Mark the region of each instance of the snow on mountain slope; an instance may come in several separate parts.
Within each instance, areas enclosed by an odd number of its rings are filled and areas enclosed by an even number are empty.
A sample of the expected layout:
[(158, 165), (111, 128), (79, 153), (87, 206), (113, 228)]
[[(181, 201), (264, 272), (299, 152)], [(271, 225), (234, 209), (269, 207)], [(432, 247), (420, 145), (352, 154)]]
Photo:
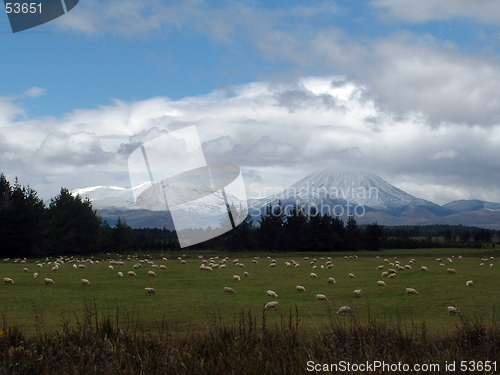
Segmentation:
[[(329, 169), (311, 173), (296, 183), (273, 196), (261, 199), (259, 203), (265, 206), (272, 202), (280, 201), (296, 201), (307, 204), (311, 203), (318, 205), (327, 201), (334, 202), (340, 202), (366, 206), (376, 210), (388, 211), (401, 209), (408, 206), (438, 206), (431, 202), (417, 198), (388, 183), (378, 176), (370, 172), (362, 171), (340, 172)], [(253, 208), (258, 202), (252, 202)]]

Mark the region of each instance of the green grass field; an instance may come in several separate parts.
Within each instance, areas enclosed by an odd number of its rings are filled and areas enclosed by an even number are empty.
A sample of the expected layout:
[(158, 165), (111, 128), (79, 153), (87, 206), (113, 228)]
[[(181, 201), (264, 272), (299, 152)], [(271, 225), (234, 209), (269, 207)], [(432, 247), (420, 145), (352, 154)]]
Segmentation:
[[(268, 288), (278, 293), (279, 309), (267, 312), (267, 324), (272, 325), (288, 318), (291, 309), (294, 315), (297, 306), (301, 327), (314, 330), (327, 323), (329, 314), (348, 304), (362, 320), (369, 314), (376, 318), (408, 321), (418, 324), (425, 322), (428, 328), (435, 331), (443, 331), (454, 327), (459, 318), (447, 315), (447, 305), (457, 305), (467, 317), (479, 317), (486, 323), (490, 322), (496, 309), (500, 308), (500, 256), (493, 249), (485, 253), (475, 249), (424, 249), (420, 250), (390, 250), (378, 252), (357, 252), (357, 258), (345, 259), (343, 253), (235, 253), (185, 252), (186, 265), (176, 258), (183, 254), (140, 254), (130, 262), (126, 260), (127, 256), (94, 256), (99, 263), (86, 263), (87, 269), (76, 269), (67, 261), (56, 271), (51, 271), (55, 257), (49, 260), (53, 263), (40, 268), (29, 258), (26, 263), (0, 262), (0, 278), (11, 277), (15, 285), (0, 284), (1, 301), (0, 312), (8, 326), (18, 325), (29, 336), (37, 331), (52, 332), (60, 330), (64, 319), (72, 324), (84, 315), (85, 303), (95, 303), (100, 317), (118, 315), (121, 323), (140, 321), (143, 330), (154, 329), (164, 320), (172, 330), (182, 332), (194, 328), (199, 329), (211, 324), (215, 315), (229, 322), (237, 321), (242, 311), (252, 310), (253, 315), (260, 317), (264, 304), (275, 299), (265, 295)], [(384, 264), (384, 270), (391, 268), (383, 258), (395, 263), (394, 256), (404, 266), (412, 257), (416, 261), (411, 270), (400, 271), (395, 279), (383, 278), (377, 267)], [(212, 272), (199, 270), (202, 260), (198, 259), (199, 253), (207, 260), (212, 256), (228, 257), (227, 269), (216, 269)], [(132, 267), (138, 260), (147, 258), (158, 265), (163, 264), (168, 267), (165, 271), (147, 264), (136, 270)], [(110, 258), (124, 261), (126, 265), (108, 269)], [(334, 269), (321, 269), (329, 257), (333, 259)], [(154, 287), (157, 295), (144, 295), (144, 287)], [(233, 287), (237, 294), (231, 295), (222, 293), (225, 286)], [(406, 295), (406, 287), (416, 288), (420, 295)], [(315, 297), (317, 293), (325, 294), (330, 301), (316, 301)], [(286, 267), (285, 262), (294, 259), (301, 267)], [(277, 261), (277, 267), (269, 267), (268, 255)], [(484, 267), (479, 267), (482, 258), (491, 256), (496, 259), (486, 261)], [(55, 285), (44, 285), (45, 276), (55, 280)], [(82, 286), (79, 281), (83, 278), (89, 279), (91, 286)], [(232, 262), (236, 258), (247, 267), (235, 267)], [(295, 290), (296, 285), (303, 285), (307, 291), (300, 293)], [(377, 287), (377, 280), (385, 280), (387, 287)], [(134, 269), (138, 277), (126, 277), (130, 270)], [(355, 298), (354, 289), (362, 289), (361, 297)], [(445, 272), (448, 267), (455, 268), (457, 275)], [(314, 257), (318, 268), (314, 271), (310, 263)], [(327, 284), (328, 277), (334, 277), (337, 284)], [(466, 280), (474, 280), (474, 287), (466, 287)], [(233, 281), (234, 273), (241, 276), (241, 282)], [(150, 270), (156, 271), (156, 277), (147, 276)], [(257, 264), (251, 262), (255, 255), (260, 257)], [(429, 268), (428, 273), (420, 270), (423, 265)], [(117, 276), (118, 271), (125, 273), (123, 279)], [(319, 276), (315, 279), (310, 277), (311, 271)], [(354, 273), (355, 279), (347, 278), (350, 272)], [(442, 257), (443, 267), (435, 260)], [(34, 271), (39, 273), (38, 279), (33, 278)], [(246, 270), (250, 277), (242, 276)], [(30, 272), (22, 272), (26, 266)]]

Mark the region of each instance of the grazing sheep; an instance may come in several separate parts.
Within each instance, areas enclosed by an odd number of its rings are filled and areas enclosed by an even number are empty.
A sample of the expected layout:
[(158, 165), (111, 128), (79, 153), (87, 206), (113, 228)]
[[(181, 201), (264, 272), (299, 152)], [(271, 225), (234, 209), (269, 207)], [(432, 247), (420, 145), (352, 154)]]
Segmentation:
[(384, 269), (384, 265), (381, 265), (377, 267), (377, 271), (378, 270)]
[(313, 278), (317, 278), (318, 277), (317, 274), (314, 273), (310, 273), (310, 277)]
[(324, 301), (328, 301), (328, 298), (323, 294), (317, 294), (316, 296), (316, 300), (321, 301), (319, 300)]
[(306, 290), (304, 286), (298, 285), (296, 287), (296, 291), (303, 292), (307, 291)]
[(274, 298), (278, 298), (278, 297), (277, 293), (271, 290), (267, 290), (267, 296), (274, 297)]
[(349, 273), (348, 276), (350, 278), (355, 279), (355, 275), (353, 273)]
[(480, 265), (480, 267), (484, 266), (484, 263), (480, 263), (479, 267)]
[(494, 266), (493, 263), (490, 263), (489, 267), (492, 268)]
[(448, 268), (447, 271), (447, 273), (451, 274), (455, 274), (457, 273), (455, 269), (451, 268)]
[(388, 277), (389, 273), (390, 272), (385, 271), (383, 272), (382, 272), (381, 276), (384, 277)]
[(150, 287), (146, 287), (144, 290), (144, 293), (147, 294), (155, 295), (156, 293), (155, 289)]
[(236, 281), (241, 281), (241, 277), (237, 275), (233, 275), (233, 279)]
[(469, 280), (466, 282), (466, 286), (470, 287), (473, 286), (473, 281), (471, 280)]
[(49, 278), (45, 278), (44, 281), (46, 285), (55, 284), (53, 280), (54, 279)]
[(412, 269), (410, 265), (406, 265), (405, 264), (404, 269), (409, 270), (411, 270)]
[(77, 268), (81, 268), (84, 269), (87, 267), (85, 265), (81, 264), (77, 266), (79, 267)]
[(276, 263), (272, 263), (268, 266), (271, 267), (276, 267)]
[(448, 312), (448, 315), (452, 315), (452, 314), (460, 316), (462, 316), (462, 313), (460, 309), (456, 307), (452, 306), (448, 306), (447, 308)]
[(387, 277), (390, 278), (396, 278), (397, 277), (397, 273), (392, 273)]
[(5, 279), (4, 277), (4, 283), (7, 284), (13, 285), (14, 283), (13, 279), (11, 278), (6, 277)]
[(30, 271), (29, 270), (28, 268), (24, 268), (23, 271), (24, 272), (26, 273)]
[(362, 291), (362, 289), (356, 289), (355, 291), (354, 289), (354, 294), (357, 299), (360, 295)]
[(267, 310), (268, 308), (272, 308), (276, 309), (278, 305), (278, 302), (276, 301), (270, 301), (272, 302), (268, 302), (264, 307), (264, 310)]
[(90, 284), (89, 280), (85, 279), (81, 279), (81, 284), (84, 286), (90, 286)]
[(168, 268), (164, 265), (160, 265), (159, 268), (163, 270), (166, 270)]
[(352, 312), (351, 308), (348, 306), (341, 306), (337, 312), (338, 315), (344, 315), (351, 314)]
[(35, 272), (33, 275), (34, 278), (36, 279), (39, 275), (39, 274)]
[(128, 271), (127, 275), (130, 276), (137, 276), (137, 274), (133, 271)]
[(233, 288), (229, 287), (224, 287), (224, 293), (233, 294), (235, 294), (235, 292)]
[(413, 288), (406, 288), (406, 291), (407, 295), (419, 295), (419, 293)]
[(153, 271), (148, 271), (148, 276), (150, 276), (155, 277), (156, 275), (157, 274)]
[(336, 282), (336, 281), (333, 277), (329, 277), (328, 279), (328, 283), (331, 284), (335, 284)]
[(248, 272), (244, 272), (244, 275), (245, 277), (249, 277), (249, 273)]
[(383, 281), (379, 281), (381, 280), (377, 281), (377, 286), (386, 286), (386, 283)]
[(421, 266), (421, 271), (428, 271), (428, 270), (426, 266)]
[(123, 273), (122, 272), (118, 272), (118, 275), (119, 277), (123, 277)]

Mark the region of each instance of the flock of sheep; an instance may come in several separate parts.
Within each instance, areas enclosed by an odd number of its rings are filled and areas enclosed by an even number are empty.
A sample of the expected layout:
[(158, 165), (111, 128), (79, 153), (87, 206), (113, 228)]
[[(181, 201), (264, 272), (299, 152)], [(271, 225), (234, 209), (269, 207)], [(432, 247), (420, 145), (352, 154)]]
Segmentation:
[[(115, 261), (109, 253), (108, 270), (114, 270), (114, 267), (125, 267), (133, 263), (132, 270), (126, 271), (127, 277), (137, 277), (136, 271), (143, 267), (151, 267), (147, 273), (148, 277), (157, 277), (156, 270), (167, 270), (167, 266), (163, 264), (157, 264), (148, 257), (140, 260), (137, 255), (127, 257), (125, 261), (121, 259)], [(267, 257), (270, 268), (282, 267), (303, 268), (310, 268), (309, 276), (313, 279), (318, 279), (317, 269), (333, 271), (334, 265), (331, 257), (316, 259), (303, 258), (304, 266), (292, 259), (279, 263), (274, 259)], [(415, 267), (416, 259), (410, 259), (407, 264), (401, 264), (396, 256), (393, 260), (383, 259), (375, 269), (381, 273), (380, 279), (386, 278), (388, 282), (378, 279), (375, 284), (379, 287), (385, 287), (390, 283), (389, 279), (394, 279), (402, 272), (412, 271)], [(55, 273), (66, 264), (71, 264), (74, 269), (84, 269), (93, 264), (99, 264), (99, 260), (87, 259), (80, 259), (76, 257), (60, 257), (51, 262), (48, 257), (43, 261), (35, 261), (34, 266), (38, 268), (50, 267), (51, 272)], [(242, 268), (247, 269), (246, 265), (237, 259), (231, 260), (227, 257), (221, 258), (214, 256), (204, 260), (202, 255), (197, 255), (200, 262), (199, 270), (212, 272), (218, 269), (226, 269), (230, 264), (234, 269)], [(337, 314), (342, 315), (352, 314), (353, 310), (350, 306), (343, 306), (338, 309)], [(447, 306), (448, 315), (462, 315), (461, 310), (455, 306)], [(278, 308), (278, 300), (268, 301), (264, 306), (264, 310)], [(315, 296), (316, 301), (329, 301), (327, 295), (318, 292)], [(232, 295), (236, 294), (235, 288), (228, 286), (223, 286), (223, 292)], [(151, 287), (144, 287), (144, 295), (156, 295), (156, 290)], [(407, 295), (420, 295), (414, 287), (407, 287), (405, 291)], [(4, 277), (4, 285), (15, 285), (13, 277)], [(279, 299), (276, 291), (268, 289), (267, 296), (274, 299)], [(242, 282), (242, 277), (234, 273), (231, 280), (236, 283)], [(43, 284), (50, 285), (55, 284), (53, 278), (46, 277)], [(306, 292), (304, 285), (296, 285), (295, 290), (300, 293)], [(362, 294), (362, 289), (358, 288), (353, 291), (354, 297), (359, 298)], [(330, 276), (325, 280), (327, 284), (337, 284), (336, 279)], [(90, 281), (85, 278), (81, 278), (81, 286), (91, 286)], [(252, 259), (252, 264), (256, 264), (265, 260), (257, 256)], [(458, 274), (454, 268), (449, 267), (445, 270), (449, 274)], [(184, 256), (176, 258), (181, 264), (188, 264)], [(26, 259), (15, 259), (14, 263), (20, 263), (26, 266)], [(464, 285), (471, 288), (474, 284), (473, 280), (467, 280)], [(446, 266), (443, 260), (440, 258), (436, 259), (440, 267)], [(423, 272), (429, 272), (428, 266), (422, 265), (419, 269)], [(346, 276), (350, 279), (356, 279), (355, 273), (350, 272)], [(492, 261), (493, 257), (482, 259), (481, 267), (485, 262)], [(243, 278), (250, 278), (250, 272), (244, 271)], [(356, 255), (343, 257), (347, 259), (357, 259)], [(117, 271), (118, 278), (124, 276), (123, 271)], [(454, 259), (447, 258), (448, 265), (453, 263)], [(25, 266), (21, 272), (28, 273), (29, 269)], [(33, 277), (38, 278), (38, 272), (34, 272)], [(161, 262), (166, 262), (167, 258), (163, 257)], [(463, 257), (459, 256), (456, 260), (460, 261)], [(4, 259), (5, 263), (11, 259)], [(492, 262), (489, 267), (494, 267)]]

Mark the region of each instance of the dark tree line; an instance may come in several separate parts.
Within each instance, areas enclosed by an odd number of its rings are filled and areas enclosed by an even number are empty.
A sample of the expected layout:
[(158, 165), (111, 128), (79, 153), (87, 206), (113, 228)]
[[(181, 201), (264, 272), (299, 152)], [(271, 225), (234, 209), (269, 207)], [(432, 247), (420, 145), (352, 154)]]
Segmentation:
[[(367, 225), (358, 225), (352, 216), (345, 222), (338, 217), (319, 214), (313, 207), (308, 211), (296, 205), (287, 212), (279, 204), (266, 207), (265, 212), (255, 223), (250, 216), (236, 218), (242, 223), (235, 228), (219, 236), (221, 228), (227, 227), (231, 223), (221, 221), (220, 228), (190, 229), (196, 238), (197, 232), (205, 238), (214, 238), (191, 247), (195, 249), (296, 251), (352, 251), (361, 249), (376, 250), (383, 248), (412, 248), (479, 245), (490, 242), (497, 232), (487, 229), (445, 225), (384, 227), (375, 223)], [(2, 173), (0, 177), (0, 257), (36, 257), (48, 255), (89, 254), (101, 252), (156, 251), (180, 249), (175, 231), (153, 228), (131, 229), (121, 217), (113, 228), (101, 219), (88, 200), (71, 194), (68, 189), (62, 188), (59, 194), (47, 206), (32, 187), (21, 186), (17, 180), (12, 186)], [(436, 242), (437, 236), (445, 240)]]
[(112, 228), (98, 216), (88, 199), (83, 199), (79, 196), (73, 196), (68, 189), (62, 188), (58, 196), (52, 199), (48, 207), (38, 195), (35, 190), (28, 186), (21, 186), (17, 180), (12, 186), (3, 173), (0, 177), (0, 257), (29, 257), (46, 255), (87, 254), (103, 251), (120, 251), (127, 250), (132, 243), (132, 229), (123, 221), (119, 219), (116, 226)]
[(342, 219), (328, 215), (321, 215), (313, 208), (308, 212), (303, 208), (295, 206), (286, 212), (279, 203), (275, 206), (270, 205), (265, 208), (265, 212), (259, 219), (257, 224), (253, 223), (250, 216), (234, 229), (205, 243), (195, 246), (199, 248), (214, 248), (238, 250), (255, 249), (278, 251), (333, 251), (367, 249), (374, 250), (379, 250), (383, 244), (384, 239), (383, 226), (376, 223), (360, 227), (352, 215), (345, 224)]

